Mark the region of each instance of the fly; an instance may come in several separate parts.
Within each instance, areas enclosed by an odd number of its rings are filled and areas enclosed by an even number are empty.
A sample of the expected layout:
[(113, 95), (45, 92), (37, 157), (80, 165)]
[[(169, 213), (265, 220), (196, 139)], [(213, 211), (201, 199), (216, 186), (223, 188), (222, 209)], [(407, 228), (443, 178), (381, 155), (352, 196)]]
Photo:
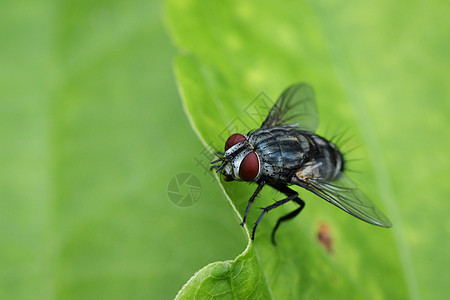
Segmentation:
[(299, 194), (288, 186), (295, 185), (299, 186), (313, 193), (355, 217), (368, 223), (387, 228), (392, 226), (389, 220), (357, 186), (351, 179), (344, 174), (345, 161), (342, 154), (336, 145), (324, 138), (314, 133), (318, 124), (318, 115), (313, 90), (308, 84), (301, 83), (292, 85), (284, 91), (269, 112), (267, 117), (259, 129), (253, 130), (246, 135), (235, 133), (228, 138), (225, 144), (225, 152), (217, 152), (218, 159), (212, 162), (214, 168), (223, 175), (225, 181), (240, 181), (255, 182), (258, 186), (248, 202), (241, 225), (245, 224), (248, 213), (253, 202), (264, 186), (268, 185), (286, 195), (286, 198), (279, 200), (263, 209), (252, 230), (251, 239), (254, 239), (256, 228), (266, 213), (290, 201), (297, 203), (299, 207), (288, 214), (278, 219), (270, 237), (275, 245), (275, 234), (280, 224), (297, 216), (305, 206), (305, 202), (299, 198)]

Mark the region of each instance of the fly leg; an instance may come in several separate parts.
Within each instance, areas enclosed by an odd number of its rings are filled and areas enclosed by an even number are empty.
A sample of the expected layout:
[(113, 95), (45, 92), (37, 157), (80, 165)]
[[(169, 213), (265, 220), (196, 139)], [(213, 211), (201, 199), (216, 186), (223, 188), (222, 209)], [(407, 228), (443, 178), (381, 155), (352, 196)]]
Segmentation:
[(278, 228), (281, 223), (291, 219), (297, 216), (305, 206), (305, 202), (299, 198), (298, 197), (292, 200), (294, 201), (300, 205), (300, 207), (284, 216), (278, 219), (277, 223), (272, 232), (271, 238), (272, 242), (272, 244), (276, 246), (275, 238), (275, 234)]
[(220, 166), (218, 165), (214, 165), (210, 167), (209, 170), (212, 171), (210, 170), (215, 170)]
[[(219, 158), (211, 162), (212, 166), (210, 167), (210, 171), (213, 170), (220, 169), (218, 168), (223, 167), (224, 153), (224, 152), (217, 151), (213, 153)], [(219, 162), (221, 162), (221, 164), (215, 165), (215, 164)]]
[(243, 221), (239, 224), (242, 226), (245, 224), (248, 213), (251, 206), (254, 200), (261, 190), (265, 183), (264, 181), (259, 182), (259, 183), (257, 188), (249, 200), (246, 210), (244, 214)]
[(266, 207), (261, 210), (263, 210), (260, 216), (256, 222), (253, 228), (251, 239), (253, 240), (256, 229), (259, 223), (265, 214), (271, 210), (280, 206), (290, 201), (294, 200), (298, 198), (298, 194), (292, 190), (286, 187), (286, 189), (287, 189), (293, 192), (292, 193), (290, 196), (289, 194), (287, 198), (278, 201), (273, 204)]
[(280, 224), (293, 218), (297, 216), (305, 206), (305, 202), (298, 197), (298, 193), (291, 189), (286, 186), (277, 186), (273, 188), (275, 188), (279, 191), (285, 194), (289, 197), (293, 197), (293, 201), (297, 203), (300, 207), (280, 218), (278, 220), (276, 225), (272, 231), (271, 238), (273, 246), (274, 245), (276, 245), (275, 238), (275, 234)]

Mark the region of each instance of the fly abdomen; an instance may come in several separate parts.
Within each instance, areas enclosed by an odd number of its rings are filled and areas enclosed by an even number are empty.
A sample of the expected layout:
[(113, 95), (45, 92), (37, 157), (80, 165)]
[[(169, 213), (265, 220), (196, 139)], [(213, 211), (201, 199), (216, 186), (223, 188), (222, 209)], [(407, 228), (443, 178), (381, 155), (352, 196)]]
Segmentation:
[[(338, 148), (332, 143), (319, 136), (315, 135), (310, 135), (311, 144), (313, 149), (310, 162), (309, 160), (309, 168), (315, 168), (314, 175), (323, 180), (328, 181), (332, 181), (338, 179), (343, 170), (344, 166), (344, 160), (342, 155)], [(303, 174), (304, 176), (307, 174)]]

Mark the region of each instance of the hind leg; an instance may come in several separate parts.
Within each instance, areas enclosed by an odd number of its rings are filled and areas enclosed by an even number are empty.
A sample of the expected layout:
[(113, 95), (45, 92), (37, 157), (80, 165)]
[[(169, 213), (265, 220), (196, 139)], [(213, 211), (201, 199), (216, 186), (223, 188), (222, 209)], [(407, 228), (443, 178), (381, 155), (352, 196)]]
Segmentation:
[(255, 232), (258, 225), (265, 214), (271, 210), (280, 206), (284, 204), (297, 198), (297, 193), (293, 194), (284, 199), (278, 201), (273, 204), (263, 208), (261, 209), (263, 210), (260, 216), (256, 222), (253, 228), (251, 237), (252, 241), (254, 238)]
[(284, 216), (279, 218), (276, 225), (273, 230), (272, 233), (271, 238), (273, 246), (274, 245), (276, 245), (275, 238), (275, 234), (280, 224), (293, 218), (297, 216), (305, 206), (305, 202), (298, 197), (292, 200), (293, 201), (294, 201), (300, 205), (300, 207), (291, 212)]

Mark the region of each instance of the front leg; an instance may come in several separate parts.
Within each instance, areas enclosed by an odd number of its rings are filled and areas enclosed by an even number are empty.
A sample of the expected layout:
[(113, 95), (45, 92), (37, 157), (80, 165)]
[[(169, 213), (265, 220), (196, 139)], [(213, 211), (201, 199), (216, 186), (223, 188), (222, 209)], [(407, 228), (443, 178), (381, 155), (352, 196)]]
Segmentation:
[(239, 224), (242, 226), (245, 224), (248, 213), (251, 206), (254, 200), (261, 190), (264, 185), (265, 185), (265, 181), (263, 180), (258, 183), (258, 187), (257, 188), (249, 200), (246, 210), (244, 214), (243, 221)]

